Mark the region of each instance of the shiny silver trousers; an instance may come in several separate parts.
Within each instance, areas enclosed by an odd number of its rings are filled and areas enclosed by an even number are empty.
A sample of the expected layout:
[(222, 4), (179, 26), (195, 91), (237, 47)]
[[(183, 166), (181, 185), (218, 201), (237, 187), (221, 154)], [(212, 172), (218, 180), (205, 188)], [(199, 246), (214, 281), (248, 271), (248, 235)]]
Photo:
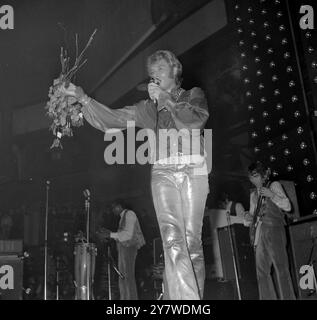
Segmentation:
[(158, 165), (154, 164), (152, 171), (152, 195), (160, 230), (164, 250), (165, 270), (168, 294), (169, 298), (173, 300), (197, 300), (202, 299), (204, 290), (205, 272), (205, 267), (201, 237), (206, 198), (209, 191), (207, 171), (205, 174), (196, 174), (197, 165)]

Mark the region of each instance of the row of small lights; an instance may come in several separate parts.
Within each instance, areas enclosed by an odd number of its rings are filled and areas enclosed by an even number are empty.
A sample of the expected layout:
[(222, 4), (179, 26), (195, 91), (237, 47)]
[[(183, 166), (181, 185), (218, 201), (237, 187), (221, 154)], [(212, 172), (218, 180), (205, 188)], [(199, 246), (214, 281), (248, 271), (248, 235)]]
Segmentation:
[[(291, 95), (290, 102), (293, 104), (297, 103), (299, 99), (297, 95)], [(282, 36), (281, 43), (282, 47), (288, 44), (289, 41), (286, 36)], [(289, 59), (291, 55), (290, 51), (286, 51), (282, 54), (285, 60)], [(305, 167), (309, 166), (311, 162), (308, 158), (304, 158), (302, 162)], [(307, 143), (303, 140), (298, 147), (303, 150), (307, 148)], [(278, 28), (280, 32), (285, 32), (287, 29), (284, 24), (280, 24)], [(262, 24), (265, 30), (269, 30), (270, 26), (270, 22), (266, 21)], [(286, 68), (286, 72), (290, 75), (293, 71), (293, 67), (289, 64)], [(272, 74), (272, 83), (278, 82), (279, 78), (277, 74)], [(310, 183), (310, 182), (314, 181), (314, 177), (310, 174), (306, 176), (306, 181)], [(311, 192), (309, 196), (311, 200), (316, 200), (317, 196), (315, 192)], [(280, 102), (276, 104), (276, 110), (282, 110), (284, 105)], [(276, 64), (272, 59), (268, 66), (273, 70), (276, 66)], [(256, 77), (260, 77), (264, 74), (261, 69), (256, 70)], [(298, 118), (302, 115), (299, 110), (294, 111), (294, 118)], [(295, 80), (290, 80), (288, 86), (291, 88), (296, 86)], [(297, 129), (298, 136), (299, 135), (303, 134), (304, 130), (300, 125)], [(257, 64), (261, 63), (261, 58), (257, 55), (253, 61)], [(268, 41), (272, 40), (272, 36), (267, 32), (264, 39)], [(255, 43), (251, 46), (254, 52), (259, 49), (259, 45)], [(270, 47), (266, 52), (267, 55), (271, 55), (274, 53), (274, 49)], [(275, 16), (280, 19), (284, 14), (280, 9)], [(289, 173), (294, 170), (292, 165), (288, 164), (286, 169)], [(255, 24), (255, 19), (250, 18), (247, 23), (251, 26)], [(260, 103), (263, 104), (267, 102), (267, 97), (260, 97)], [(279, 119), (279, 125), (283, 126), (286, 122), (283, 117)], [(314, 48), (312, 46), (308, 46), (307, 51), (310, 54), (314, 52)], [(288, 136), (284, 133), (281, 138), (283, 142), (288, 141)], [(286, 147), (283, 152), (285, 156), (290, 155), (290, 150)], [(279, 96), (281, 93), (279, 89), (274, 89), (274, 96)], [(252, 97), (252, 92), (248, 89), (246, 92), (246, 97), (248, 98)], [(253, 104), (248, 104), (248, 110), (252, 112), (255, 108)], [(269, 114), (267, 111), (263, 111), (262, 115), (264, 119), (268, 118)], [(250, 136), (254, 139), (258, 137), (257, 132), (253, 131)], [(260, 13), (264, 16), (268, 13), (267, 9), (263, 8)], [(236, 31), (241, 35), (243, 34), (243, 30), (240, 25)], [(264, 129), (267, 133), (271, 131), (271, 127), (267, 124)], [(252, 38), (255, 38), (257, 34), (253, 29), (250, 33)], [(240, 48), (245, 45), (245, 41), (240, 39), (239, 44)], [(274, 162), (276, 160), (276, 156), (270, 155), (270, 162)], [(265, 87), (263, 83), (259, 83), (258, 88), (260, 91)], [(275, 144), (270, 140), (266, 143), (269, 148)], [(247, 10), (250, 15), (254, 11), (253, 9), (251, 5)], [(235, 21), (240, 24), (242, 21), (241, 17), (237, 16)], [(242, 52), (241, 57), (243, 60), (247, 58), (246, 52)], [(248, 70), (248, 67), (245, 63), (242, 67), (242, 71)], [(249, 78), (244, 78), (244, 83), (248, 84), (251, 82)], [(314, 60), (312, 63), (312, 67), (316, 69), (317, 68), (317, 64)], [(250, 124), (255, 124), (255, 120), (252, 116), (250, 119)], [(260, 149), (256, 146), (254, 149), (254, 153), (259, 153)], [(311, 35), (308, 31), (306, 34), (306, 38), (310, 39)], [(237, 12), (240, 8), (240, 5), (236, 4), (235, 9)], [(278, 172), (274, 170), (272, 173), (274, 176), (278, 176)], [(278, 0), (274, 0), (275, 5), (279, 5), (280, 1)], [(265, 3), (267, 0), (260, 0), (260, 3)], [(317, 84), (317, 76), (313, 79)], [(317, 214), (317, 209), (313, 211)]]

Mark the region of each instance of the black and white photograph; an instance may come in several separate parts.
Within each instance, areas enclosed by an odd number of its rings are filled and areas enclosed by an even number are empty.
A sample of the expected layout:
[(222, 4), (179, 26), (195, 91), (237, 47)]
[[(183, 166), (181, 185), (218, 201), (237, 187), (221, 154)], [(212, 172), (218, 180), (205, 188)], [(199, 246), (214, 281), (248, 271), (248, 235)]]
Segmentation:
[(92, 306), (102, 300), (103, 316), (128, 315), (132, 318), (171, 314), (221, 317), (221, 310), (235, 300), (248, 300), (238, 311), (260, 300), (317, 300), (317, 39), (315, 14), (317, 7), (313, 1), (285, 0), (9, 0), (0, 2), (0, 304), (4, 300), (91, 300)]

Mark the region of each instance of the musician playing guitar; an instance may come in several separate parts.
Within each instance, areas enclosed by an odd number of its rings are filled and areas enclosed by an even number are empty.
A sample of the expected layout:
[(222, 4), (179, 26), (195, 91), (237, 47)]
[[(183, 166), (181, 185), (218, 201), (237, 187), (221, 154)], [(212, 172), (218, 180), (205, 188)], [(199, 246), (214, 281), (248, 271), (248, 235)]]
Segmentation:
[[(269, 177), (270, 170), (259, 161), (250, 165), (248, 169), (248, 176), (255, 189), (250, 192), (250, 210), (245, 217), (246, 225), (250, 224), (250, 233), (251, 243), (255, 249), (256, 267), (260, 299), (276, 300), (278, 296), (281, 299), (295, 299), (292, 283), (289, 270), (289, 265), (286, 247), (285, 220), (283, 211), (291, 211), (291, 205), (279, 181), (270, 182)], [(277, 282), (276, 286), (278, 293), (275, 291), (271, 274), (271, 267), (274, 267)]]

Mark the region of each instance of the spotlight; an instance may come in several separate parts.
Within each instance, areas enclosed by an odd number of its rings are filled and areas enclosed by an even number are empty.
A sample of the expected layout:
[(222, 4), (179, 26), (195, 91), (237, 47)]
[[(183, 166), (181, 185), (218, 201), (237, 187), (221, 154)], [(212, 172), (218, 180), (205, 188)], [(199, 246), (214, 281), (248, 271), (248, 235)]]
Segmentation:
[(284, 152), (285, 157), (286, 156), (290, 155), (290, 153), (289, 149), (285, 149)]
[(309, 48), (308, 46), (308, 51), (309, 53), (313, 53), (314, 52), (314, 48), (310, 46)]
[(302, 149), (303, 149), (307, 148), (307, 144), (305, 142), (301, 142), (300, 147)]
[(279, 102), (276, 106), (276, 107), (277, 110), (281, 110), (283, 107), (284, 106), (280, 103)]
[(306, 38), (311, 38), (311, 33), (310, 32), (306, 32), (305, 35)]
[(258, 44), (254, 43), (256, 44), (253, 44), (252, 48), (254, 49), (252, 50), (257, 50), (259, 48)]
[(295, 86), (295, 81), (291, 80), (289, 83), (289, 87), (291, 87)]
[(277, 177), (278, 176), (278, 172), (277, 171), (273, 171), (272, 173), (273, 177)]
[(274, 82), (278, 80), (278, 79), (277, 75), (273, 75), (272, 78), (273, 83)]
[(302, 134), (304, 131), (302, 127), (298, 127), (297, 129), (297, 133), (300, 134)]
[(288, 43), (288, 42), (287, 38), (283, 38), (281, 43), (284, 45)]
[(285, 52), (284, 54), (284, 58), (287, 59), (290, 57), (290, 52)]
[(293, 170), (293, 166), (292, 165), (288, 165), (287, 167), (287, 171), (290, 172)]
[(307, 177), (307, 182), (309, 182), (309, 183), (313, 181), (314, 180), (313, 176), (309, 175)]
[(280, 31), (285, 31), (286, 29), (284, 25), (280, 25), (279, 28)]
[(271, 127), (268, 125), (266, 126), (265, 126), (264, 130), (267, 132), (271, 131)]
[(283, 118), (282, 117), (279, 121), (280, 126), (281, 125), (284, 125), (285, 123), (285, 119)]
[(304, 166), (308, 166), (310, 163), (309, 159), (305, 158), (303, 161)]
[(293, 95), (291, 99), (293, 103), (294, 102), (297, 102), (298, 101), (298, 97), (295, 95)]

